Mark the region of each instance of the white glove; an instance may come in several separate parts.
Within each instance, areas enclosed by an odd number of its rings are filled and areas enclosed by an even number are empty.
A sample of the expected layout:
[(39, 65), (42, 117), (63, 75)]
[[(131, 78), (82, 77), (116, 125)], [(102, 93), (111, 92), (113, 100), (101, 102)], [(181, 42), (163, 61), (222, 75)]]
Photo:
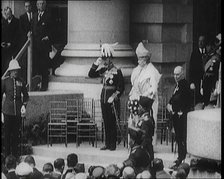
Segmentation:
[(101, 51), (101, 55), (107, 57), (112, 57), (114, 52), (114, 51), (113, 47), (117, 45), (119, 43), (117, 42), (113, 44), (107, 44), (109, 43), (102, 44)]
[(203, 88), (200, 89), (200, 94), (203, 95)]
[(172, 113), (173, 112), (172, 105), (168, 103), (167, 106), (167, 110)]
[(46, 36), (42, 38), (42, 41), (47, 40), (49, 40), (48, 36)]
[(98, 58), (97, 59), (94, 63), (95, 65), (99, 66), (102, 62), (102, 58), (100, 57)]
[(195, 88), (195, 84), (193, 83), (190, 84), (190, 89), (194, 90)]
[(24, 105), (22, 105), (21, 110), (21, 116), (24, 117), (26, 113), (26, 109)]
[(113, 102), (115, 97), (112, 95), (113, 96), (109, 97), (108, 101), (106, 102), (111, 103)]
[(117, 95), (121, 92), (116, 91), (116, 92), (112, 94), (109, 98), (107, 102), (110, 103), (112, 103), (113, 102), (116, 97), (117, 99)]
[(3, 124), (4, 122), (4, 116), (2, 112), (1, 114), (1, 120)]

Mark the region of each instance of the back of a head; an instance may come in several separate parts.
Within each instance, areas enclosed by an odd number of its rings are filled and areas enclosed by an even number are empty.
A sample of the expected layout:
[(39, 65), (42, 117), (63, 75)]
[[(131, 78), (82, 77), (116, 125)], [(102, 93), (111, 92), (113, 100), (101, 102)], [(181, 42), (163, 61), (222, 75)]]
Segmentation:
[(176, 179), (186, 179), (186, 177), (187, 177), (184, 169), (178, 169), (176, 175), (175, 174)]
[(118, 165), (112, 164), (111, 164), (105, 168), (105, 174), (106, 178), (107, 178), (111, 176), (115, 176), (119, 177), (120, 175), (120, 169), (116, 166)]
[(125, 167), (123, 170), (122, 175), (124, 179), (128, 179), (131, 178), (131, 179), (136, 177), (134, 170), (132, 167), (128, 166), (129, 167)]
[(70, 167), (75, 167), (78, 162), (78, 156), (74, 153), (72, 153), (68, 155), (67, 158), (67, 166)]
[(178, 166), (178, 169), (184, 169), (186, 174), (186, 178), (187, 177), (190, 171), (190, 165), (187, 163), (184, 162), (182, 163)]
[(48, 173), (54, 172), (53, 171), (53, 167), (52, 163), (45, 163), (43, 167), (43, 172)]
[(143, 179), (147, 179), (145, 178), (150, 179), (151, 178), (151, 174), (148, 170), (144, 170), (142, 173), (142, 175), (141, 175)]
[(138, 179), (147, 179), (145, 178), (149, 179), (153, 177), (152, 176), (151, 173), (147, 170), (142, 171), (144, 172), (139, 173), (136, 177)]
[(74, 178), (77, 179), (87, 179), (88, 175), (85, 173), (84, 173), (80, 172), (82, 173), (77, 173)]
[(11, 169), (15, 169), (16, 167), (16, 158), (12, 155), (10, 155), (6, 157), (5, 161), (5, 165), (8, 170)]
[(91, 177), (92, 176), (96, 179), (101, 179), (105, 178), (104, 171), (105, 173), (105, 168), (104, 168), (100, 166), (96, 167), (95, 169), (93, 169), (92, 173)]
[(153, 169), (155, 172), (160, 171), (164, 169), (164, 165), (162, 159), (158, 158), (155, 158), (153, 161)]
[(31, 165), (35, 166), (35, 161), (33, 156), (29, 155), (25, 157), (24, 162), (28, 163), (29, 165), (33, 164)]
[(61, 170), (65, 165), (64, 159), (60, 158), (59, 158), (55, 160), (54, 163), (54, 168), (58, 170)]

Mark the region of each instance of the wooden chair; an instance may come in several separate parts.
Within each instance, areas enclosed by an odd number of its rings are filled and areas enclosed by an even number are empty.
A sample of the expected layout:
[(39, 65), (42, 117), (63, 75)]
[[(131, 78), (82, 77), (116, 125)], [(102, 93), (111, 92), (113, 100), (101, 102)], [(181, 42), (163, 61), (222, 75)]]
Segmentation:
[(166, 145), (168, 145), (170, 131), (169, 126), (169, 117), (167, 109), (166, 110), (167, 101), (166, 97), (159, 96), (159, 105), (157, 117), (157, 129), (160, 133), (161, 138), (160, 141), (162, 145), (163, 141), (166, 141)]
[(89, 143), (91, 142), (93, 147), (95, 145), (96, 148), (97, 146), (97, 126), (95, 120), (95, 111), (94, 100), (90, 98), (79, 99), (81, 116), (77, 124), (77, 140), (76, 144), (77, 148), (80, 144), (81, 139), (88, 139)]
[(77, 124), (81, 117), (80, 106), (79, 99), (70, 99), (66, 100), (67, 102), (67, 131), (68, 139), (70, 136), (74, 136), (74, 140), (76, 141), (77, 135)]
[(51, 101), (50, 104), (50, 116), (48, 124), (48, 133), (47, 137), (48, 145), (49, 147), (49, 143), (52, 147), (52, 138), (59, 139), (64, 139), (65, 145), (67, 148), (67, 116), (66, 112), (67, 108), (66, 109), (67, 104), (66, 101)]

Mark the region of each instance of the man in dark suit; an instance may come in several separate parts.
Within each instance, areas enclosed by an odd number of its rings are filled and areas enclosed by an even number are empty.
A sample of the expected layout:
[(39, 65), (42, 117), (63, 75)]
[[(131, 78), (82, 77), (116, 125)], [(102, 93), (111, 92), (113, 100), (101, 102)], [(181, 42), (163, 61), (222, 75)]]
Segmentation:
[(49, 52), (51, 51), (52, 39), (51, 28), (52, 30), (52, 21), (49, 12), (47, 12), (46, 7), (46, 0), (37, 0), (36, 4), (38, 12), (35, 13), (33, 17), (33, 43), (34, 53), (33, 70), (33, 74), (37, 76), (37, 74), (42, 76), (42, 86), (41, 91), (46, 91), (48, 87), (48, 77), (49, 57)]
[(55, 170), (56, 171), (52, 172), (52, 178), (55, 179), (61, 179), (61, 177), (63, 173), (65, 165), (64, 159), (62, 158), (57, 158), (54, 162), (54, 166)]
[(18, 52), (19, 43), (18, 38), (19, 40), (19, 21), (12, 13), (12, 12), (11, 8), (7, 7), (8, 8), (4, 9), (6, 19), (4, 20), (3, 18), (2, 31), (2, 39), (1, 43), (2, 55), (2, 73), (3, 75), (9, 65), (9, 61), (13, 58), (11, 57), (15, 57)]
[[(27, 0), (26, 0), (24, 4), (25, 10), (26, 12), (20, 16), (20, 28), (21, 36), (20, 47), (21, 49), (27, 40), (28, 33), (31, 32), (32, 25), (33, 13), (31, 7), (31, 2)], [(27, 78), (27, 52), (25, 52), (23, 56), (21, 58), (20, 62), (20, 66), (22, 67), (21, 71), (23, 79), (26, 80)]]
[(192, 53), (190, 58), (189, 71), (189, 81), (191, 85), (191, 89), (194, 89), (195, 91), (195, 105), (198, 103), (202, 102), (202, 97), (200, 93), (201, 85), (201, 81), (203, 77), (204, 71), (204, 66), (205, 62), (203, 57), (204, 57), (206, 53), (205, 42), (205, 36), (201, 35), (198, 40), (198, 48), (194, 49)]
[(182, 161), (185, 159), (187, 151), (186, 143), (187, 129), (187, 114), (190, 110), (191, 106), (191, 94), (190, 87), (188, 83), (184, 78), (183, 69), (181, 66), (177, 66), (174, 70), (174, 78), (176, 82), (176, 85), (172, 96), (168, 104), (167, 105), (167, 109), (172, 115), (171, 117), (173, 121), (173, 123), (175, 134), (175, 138), (178, 145), (178, 157), (176, 161), (174, 163), (176, 164), (170, 168), (175, 169), (182, 163)]
[(33, 171), (30, 176), (30, 178), (35, 179), (43, 179), (43, 175), (35, 166), (35, 161), (33, 156), (29, 155), (25, 157), (24, 162), (29, 164), (33, 169)]
[(33, 18), (33, 13), (31, 7), (31, 2), (27, 0), (26, 0), (24, 4), (25, 10), (26, 12), (20, 16), (20, 26), (22, 37), (22, 44), (24, 44), (26, 42), (27, 38), (28, 32), (31, 31), (32, 20)]

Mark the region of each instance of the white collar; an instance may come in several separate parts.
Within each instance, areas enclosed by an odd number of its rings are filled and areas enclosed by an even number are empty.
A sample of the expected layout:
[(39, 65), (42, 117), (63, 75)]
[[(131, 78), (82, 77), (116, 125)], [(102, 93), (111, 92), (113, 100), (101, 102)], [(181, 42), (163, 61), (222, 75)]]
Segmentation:
[(9, 19), (8, 18), (8, 23), (11, 23), (12, 19), (13, 18)]
[(54, 172), (61, 175), (61, 172), (57, 170), (54, 171)]
[(12, 169), (8, 170), (8, 172), (14, 172), (15, 170), (16, 169)]

